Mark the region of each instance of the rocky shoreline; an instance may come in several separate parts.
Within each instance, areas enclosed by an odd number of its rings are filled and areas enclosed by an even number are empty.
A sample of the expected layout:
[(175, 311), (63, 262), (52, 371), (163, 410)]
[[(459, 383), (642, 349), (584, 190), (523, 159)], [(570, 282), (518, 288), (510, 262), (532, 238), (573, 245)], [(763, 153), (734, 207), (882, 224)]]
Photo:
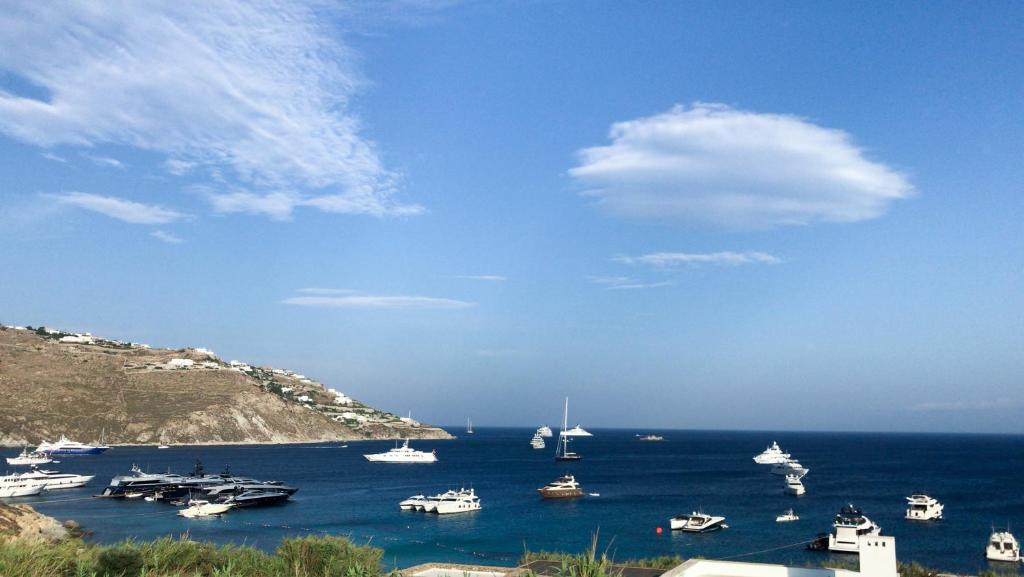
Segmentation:
[(58, 541), (67, 537), (81, 534), (76, 523), (69, 521), (62, 523), (53, 518), (37, 512), (29, 505), (10, 505), (0, 502), (0, 539), (15, 539), (41, 541), (49, 542)]

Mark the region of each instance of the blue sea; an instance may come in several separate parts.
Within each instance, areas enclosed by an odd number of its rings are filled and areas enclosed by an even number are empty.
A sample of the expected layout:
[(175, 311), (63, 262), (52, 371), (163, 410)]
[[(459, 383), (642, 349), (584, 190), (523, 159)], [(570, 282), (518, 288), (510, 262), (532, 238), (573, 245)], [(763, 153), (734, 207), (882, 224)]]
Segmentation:
[[(59, 519), (74, 519), (93, 532), (90, 539), (103, 543), (187, 533), (193, 538), (273, 549), (282, 537), (313, 534), (343, 535), (384, 549), (386, 565), (402, 567), (431, 560), (513, 566), (525, 549), (578, 552), (589, 546), (592, 533), (599, 531), (601, 547), (618, 559), (665, 555), (698, 556), (802, 565), (826, 560), (828, 553), (806, 551), (801, 543), (828, 529), (835, 512), (848, 501), (857, 505), (889, 535), (896, 536), (899, 559), (965, 574), (1004, 567), (984, 561), (984, 548), (992, 526), (1019, 528), (1018, 537), (1024, 538), (1024, 436), (601, 430), (573, 444), (584, 460), (575, 463), (555, 462), (553, 438), (544, 451), (530, 448), (531, 429), (479, 428), (473, 436), (451, 429), (462, 437), (451, 441), (412, 441), (413, 448), (438, 451), (439, 463), (415, 465), (369, 463), (361, 455), (389, 449), (391, 442), (359, 442), (311, 445), (176, 447), (166, 450), (142, 447), (116, 447), (99, 456), (65, 457), (52, 469), (98, 476), (88, 487), (11, 501), (26, 502)], [(233, 472), (300, 487), (291, 503), (276, 507), (236, 511), (213, 521), (177, 518), (173, 506), (132, 500), (93, 499), (114, 475), (127, 473), (134, 462), (151, 471), (188, 472), (199, 458), (211, 472), (229, 465)], [(481, 512), (444, 517), (398, 510), (397, 502), (415, 493), (431, 494), (463, 486), (475, 488), (483, 503)], [(797, 498), (782, 493), (783, 480), (751, 459), (775, 439), (812, 471), (804, 480), (808, 494)], [(669, 517), (697, 509), (727, 517), (728, 529), (710, 534), (678, 534), (667, 530)], [(905, 495), (925, 491), (945, 503), (945, 520), (925, 523), (904, 521)], [(571, 501), (541, 501), (535, 489), (567, 472), (575, 474), (587, 493), (600, 493)], [(800, 517), (798, 522), (777, 524), (775, 516), (792, 507)], [(663, 434), (665, 442), (639, 442), (637, 432)]]

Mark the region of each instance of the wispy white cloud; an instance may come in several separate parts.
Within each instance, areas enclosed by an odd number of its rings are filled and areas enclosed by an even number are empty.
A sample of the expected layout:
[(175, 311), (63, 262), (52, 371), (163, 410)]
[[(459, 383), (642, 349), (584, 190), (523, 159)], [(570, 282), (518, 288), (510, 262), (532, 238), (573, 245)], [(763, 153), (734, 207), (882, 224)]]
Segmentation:
[(342, 295), (357, 294), (357, 291), (351, 289), (329, 288), (312, 287), (306, 288), (297, 289), (296, 292), (308, 295)]
[(474, 307), (475, 303), (453, 299), (418, 296), (343, 295), (342, 295), (340, 296), (298, 296), (288, 298), (282, 301), (284, 304), (323, 308), (362, 309), (464, 309)]
[(722, 251), (710, 253), (658, 252), (635, 256), (619, 256), (612, 259), (617, 262), (633, 265), (639, 264), (665, 268), (674, 266), (708, 264), (734, 266), (754, 264), (780, 264), (783, 260), (768, 253), (758, 252), (740, 252)]
[(97, 165), (107, 167), (121, 169), (125, 168), (125, 165), (120, 160), (110, 157), (99, 156), (85, 153), (82, 156)]
[(155, 230), (150, 233), (151, 236), (166, 243), (173, 244), (180, 244), (185, 241), (183, 239), (171, 233), (165, 231), (159, 230)]
[(46, 159), (56, 162), (67, 163), (67, 159), (52, 152), (48, 151), (43, 152), (41, 156)]
[(670, 286), (674, 284), (672, 281), (660, 281), (650, 282), (641, 280), (626, 276), (591, 276), (589, 278), (592, 283), (604, 286), (610, 290), (629, 290), (655, 288)]
[(735, 228), (757, 228), (825, 222), (851, 222), (879, 217), (895, 201), (915, 193), (906, 176), (881, 163), (868, 159), (846, 131), (821, 127), (797, 116), (742, 111), (720, 104), (699, 103), (689, 107), (677, 106), (665, 113), (614, 124), (610, 131), (611, 144), (579, 150), (579, 164), (568, 172), (603, 208), (616, 215), (644, 219), (686, 221)]
[(495, 282), (502, 282), (507, 281), (507, 277), (500, 275), (457, 275), (456, 278), (468, 280), (473, 280)]
[[(0, 90), (0, 133), (40, 146), (90, 147), (106, 144), (132, 147), (167, 156), (166, 169), (174, 175), (205, 168), (202, 174), (230, 174), (248, 193), (227, 192), (227, 198), (213, 201), (220, 212), (247, 212), (285, 219), (298, 206), (345, 214), (406, 215), (422, 213), (422, 207), (396, 201), (398, 176), (384, 166), (374, 143), (367, 139), (349, 102), (365, 84), (356, 67), (357, 59), (336, 30), (326, 28), (332, 20), (329, 6), (288, 0), (230, 0), (215, 3), (188, 0), (169, 3), (80, 3), (14, 2), (0, 11), (0, 37), (4, 38), (0, 67), (39, 87), (45, 98), (33, 98)], [(277, 191), (291, 190), (283, 199)]]
[(1003, 397), (994, 399), (980, 399), (949, 401), (927, 402), (917, 404), (910, 407), (911, 411), (926, 412), (952, 412), (975, 411), (1001, 410), (1016, 409), (1024, 408), (1024, 400)]
[(72, 206), (98, 213), (126, 222), (136, 224), (165, 224), (185, 218), (186, 215), (171, 209), (156, 205), (146, 204), (114, 197), (80, 192), (69, 192), (69, 193), (41, 195), (45, 198), (50, 198), (60, 204)]

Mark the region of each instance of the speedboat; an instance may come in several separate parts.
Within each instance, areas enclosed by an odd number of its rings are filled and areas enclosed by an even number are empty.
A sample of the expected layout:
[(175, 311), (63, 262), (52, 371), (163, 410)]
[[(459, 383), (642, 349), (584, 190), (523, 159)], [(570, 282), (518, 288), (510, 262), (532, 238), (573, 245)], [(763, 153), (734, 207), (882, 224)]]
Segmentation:
[(986, 551), (986, 559), (993, 561), (1018, 562), (1021, 560), (1020, 549), (1020, 544), (1012, 534), (1008, 531), (992, 532)]
[(582, 488), (573, 475), (565, 475), (537, 490), (544, 499), (573, 498), (583, 496)]
[(177, 511), (177, 515), (188, 518), (200, 518), (205, 517), (218, 516), (230, 510), (234, 505), (230, 503), (211, 503), (205, 500), (189, 500), (187, 508)]
[(637, 435), (637, 439), (641, 441), (656, 442), (665, 440), (663, 436), (652, 434), (646, 435)]
[(758, 464), (776, 464), (783, 463), (790, 458), (790, 454), (783, 452), (778, 443), (773, 441), (773, 443), (769, 446), (760, 454), (753, 458), (754, 462)]
[(456, 494), (454, 498), (446, 498), (438, 501), (432, 512), (436, 513), (440, 515), (469, 512), (481, 509), (480, 499), (475, 493), (473, 489), (466, 490), (462, 489)]
[(285, 502), (290, 498), (290, 494), (286, 491), (266, 490), (247, 490), (237, 494), (233, 494), (219, 503), (229, 504), (236, 508), (240, 508), (275, 505)]
[(724, 523), (726, 517), (708, 515), (702, 512), (696, 512), (686, 515), (680, 515), (670, 519), (670, 526), (671, 530), (680, 530), (686, 532), (708, 532), (717, 530), (728, 527)]
[(407, 438), (401, 447), (397, 446), (384, 453), (363, 455), (367, 460), (373, 462), (396, 463), (432, 463), (438, 460), (434, 451), (429, 453), (415, 450), (409, 447), (409, 441)]
[(776, 517), (776, 522), (780, 523), (783, 522), (793, 522), (799, 520), (799, 516), (795, 514), (793, 509), (789, 509)]
[(31, 471), (21, 474), (22, 478), (29, 481), (40, 483), (48, 490), (55, 489), (66, 489), (82, 487), (91, 481), (95, 477), (90, 475), (82, 475), (63, 473), (59, 473), (58, 471), (39, 469), (33, 466)]
[(849, 503), (841, 509), (834, 519), (833, 530), (829, 536), (828, 547), (829, 551), (859, 553), (859, 537), (863, 535), (876, 536), (880, 534), (880, 527), (863, 514), (860, 509)]
[(5, 459), (8, 465), (36, 465), (47, 464), (55, 462), (47, 453), (36, 451), (29, 452), (26, 447), (17, 457), (9, 457)]
[(905, 518), (909, 520), (925, 520), (942, 519), (943, 513), (944, 505), (936, 499), (925, 494), (914, 494), (906, 498), (908, 505), (906, 511)]
[(795, 459), (787, 459), (784, 461), (773, 465), (770, 471), (772, 474), (783, 475), (796, 474), (803, 476), (810, 472), (808, 468), (804, 467)]
[(537, 429), (537, 433), (542, 437), (549, 438), (553, 436), (551, 428), (546, 425), (543, 425)]
[(43, 484), (25, 479), (19, 474), (0, 476), (0, 498), (34, 496), (39, 494), (46, 489), (45, 484)]
[(59, 440), (53, 443), (43, 442), (36, 448), (36, 452), (42, 452), (54, 455), (92, 455), (99, 454), (109, 449), (109, 447), (102, 445), (90, 445), (70, 440), (63, 435)]
[(785, 476), (785, 492), (792, 495), (799, 496), (805, 494), (806, 490), (802, 482), (802, 475), (790, 474)]
[(428, 500), (428, 498), (422, 494), (418, 494), (410, 497), (400, 502), (399, 506), (401, 510), (422, 510)]
[(531, 447), (535, 449), (542, 449), (546, 446), (545, 442), (543, 438), (539, 433), (535, 433), (532, 438), (530, 442)]

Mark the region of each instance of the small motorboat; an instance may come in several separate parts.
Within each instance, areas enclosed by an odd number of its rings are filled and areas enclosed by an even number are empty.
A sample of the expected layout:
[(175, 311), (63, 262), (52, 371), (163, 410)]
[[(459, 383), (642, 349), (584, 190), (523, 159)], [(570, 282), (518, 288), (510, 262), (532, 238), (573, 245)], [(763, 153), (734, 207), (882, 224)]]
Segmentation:
[(906, 511), (905, 518), (909, 520), (918, 520), (923, 521), (941, 519), (943, 514), (944, 505), (934, 498), (922, 493), (918, 493), (906, 498), (908, 505)]
[(156, 448), (161, 450), (170, 448), (171, 447), (165, 444), (161, 444), (156, 447)]
[(799, 520), (799, 516), (795, 514), (793, 509), (789, 509), (784, 512), (776, 517), (776, 523), (791, 522)]
[(190, 500), (187, 507), (177, 512), (177, 515), (188, 518), (198, 518), (219, 516), (231, 509), (234, 505), (228, 502), (220, 503), (211, 503), (205, 500)]
[(670, 526), (672, 530), (678, 530), (686, 532), (708, 532), (726, 528), (725, 521), (725, 517), (708, 515), (702, 512), (696, 512), (686, 515), (680, 515), (670, 519)]
[(1021, 560), (1020, 549), (1020, 545), (1016, 538), (1008, 531), (994, 531), (990, 537), (988, 545), (986, 549), (986, 558), (991, 561), (1014, 562), (1018, 562)]
[(581, 497), (583, 494), (582, 488), (573, 475), (567, 474), (537, 490), (540, 495), (546, 499), (559, 499)]

